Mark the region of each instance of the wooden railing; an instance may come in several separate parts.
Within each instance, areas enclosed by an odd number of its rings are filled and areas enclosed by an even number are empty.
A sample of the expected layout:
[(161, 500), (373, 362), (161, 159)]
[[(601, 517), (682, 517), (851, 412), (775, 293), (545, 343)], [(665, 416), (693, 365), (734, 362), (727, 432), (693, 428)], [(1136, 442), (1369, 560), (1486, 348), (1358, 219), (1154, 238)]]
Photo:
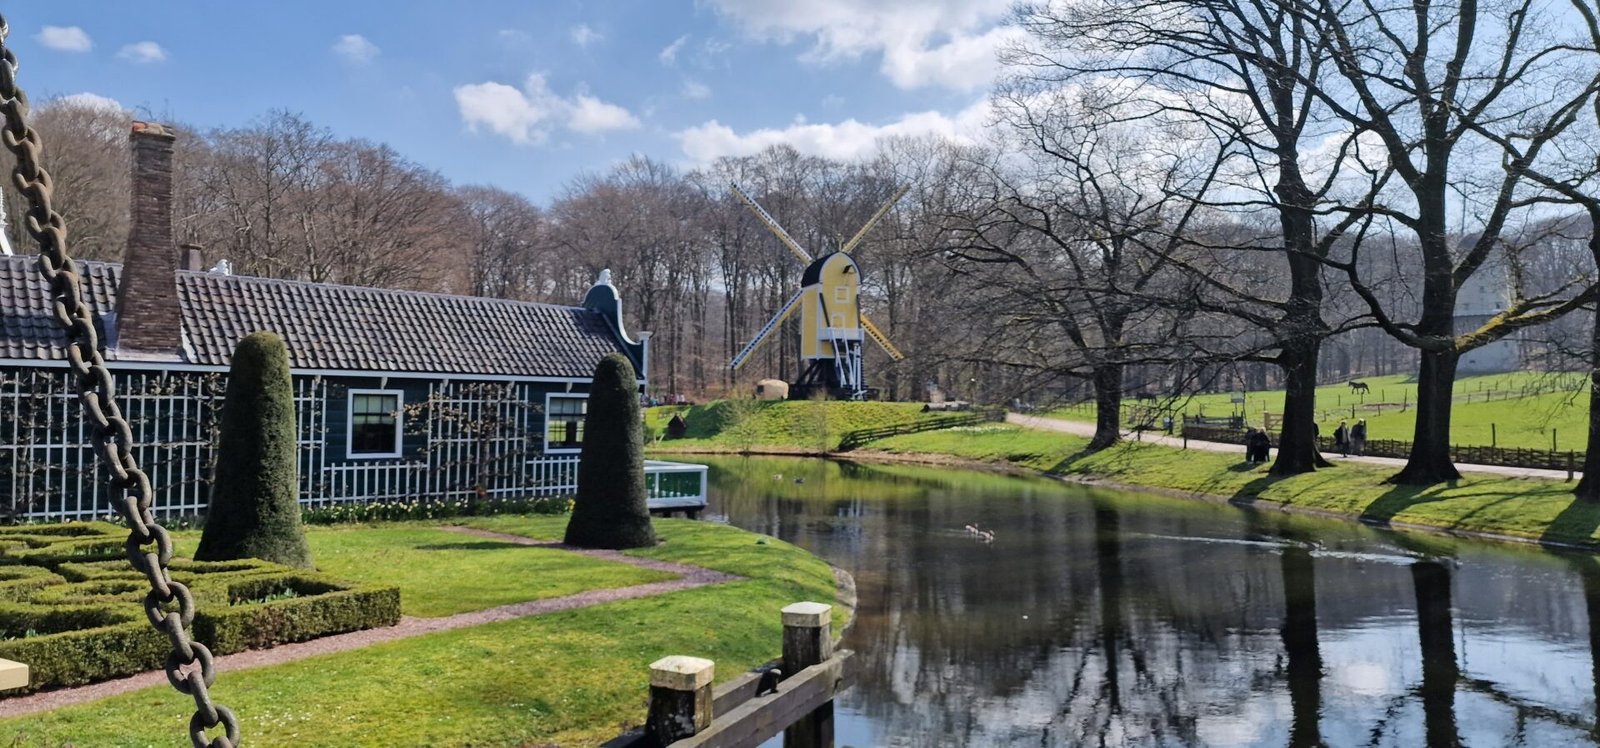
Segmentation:
[[(1451, 445), (1450, 450), (1452, 462), (1467, 464), (1573, 471), (1583, 464), (1585, 457), (1583, 452), (1485, 446), (1469, 446)], [(1182, 436), (1188, 439), (1243, 445), (1246, 431), (1220, 426), (1206, 426), (1189, 424), (1183, 427)], [(1385, 439), (1369, 440), (1365, 444), (1363, 455), (1404, 459), (1409, 457), (1412, 447), (1410, 441)], [(1332, 436), (1319, 436), (1319, 449), (1326, 454), (1338, 453)], [(1281, 434), (1272, 433), (1273, 445), (1279, 444)]]
[(834, 698), (855, 682), (857, 665), (851, 650), (833, 650), (832, 605), (805, 601), (782, 608), (782, 657), (775, 666), (751, 671), (719, 686), (713, 686), (715, 662), (693, 656), (668, 656), (650, 665), (650, 698), (645, 727), (619, 736), (604, 744), (602, 748), (741, 748), (757, 746), (781, 733), (788, 748), (829, 748), (833, 747)]
[(1005, 411), (997, 409), (973, 411), (965, 414), (934, 417), (884, 426), (850, 431), (843, 435), (838, 446), (838, 451), (850, 451), (872, 441), (893, 436), (1001, 421), (1005, 420)]

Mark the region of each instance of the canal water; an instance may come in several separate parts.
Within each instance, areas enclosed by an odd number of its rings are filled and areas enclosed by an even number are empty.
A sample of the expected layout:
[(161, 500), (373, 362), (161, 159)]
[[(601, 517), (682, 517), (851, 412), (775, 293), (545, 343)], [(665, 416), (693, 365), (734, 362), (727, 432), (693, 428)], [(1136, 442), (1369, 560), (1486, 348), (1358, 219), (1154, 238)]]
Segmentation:
[[(1342, 746), (1596, 746), (1596, 668), (1600, 658), (1600, 564), (1590, 557), (1389, 531), (1350, 523), (966, 471), (791, 459), (710, 459), (712, 517), (796, 543), (855, 575), (860, 610), (842, 645), (858, 652), (861, 678), (837, 704), (837, 746), (1064, 746), (1087, 745)], [(990, 541), (964, 529), (969, 523), (994, 534)]]

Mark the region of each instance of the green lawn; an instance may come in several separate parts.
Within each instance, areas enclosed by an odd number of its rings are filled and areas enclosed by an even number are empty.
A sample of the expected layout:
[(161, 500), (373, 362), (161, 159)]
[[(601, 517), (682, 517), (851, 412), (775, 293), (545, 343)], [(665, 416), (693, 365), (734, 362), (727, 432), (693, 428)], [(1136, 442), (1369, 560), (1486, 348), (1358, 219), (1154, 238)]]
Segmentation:
[(1094, 453), (1086, 453), (1087, 438), (998, 424), (893, 437), (873, 443), (867, 448), (899, 453), (947, 454), (982, 460), (1004, 462), (1043, 471), (1240, 500), (1262, 499), (1304, 509), (1352, 516), (1379, 523), (1399, 522), (1446, 529), (1499, 534), (1543, 541), (1600, 546), (1600, 507), (1574, 503), (1570, 484), (1560, 481), (1469, 475), (1451, 483), (1423, 488), (1384, 484), (1395, 469), (1349, 463), (1307, 475), (1284, 478), (1269, 476), (1264, 466), (1246, 465), (1238, 454), (1179, 449), (1135, 442)]
[(687, 427), (687, 438), (659, 441), (653, 448), (665, 451), (677, 449), (729, 451), (744, 449), (817, 452), (835, 449), (840, 438), (849, 431), (900, 423), (946, 414), (923, 414), (922, 403), (824, 401), (745, 401), (739, 404), (723, 400), (695, 406), (665, 406), (645, 409), (646, 432), (657, 436), (664, 435), (667, 424), (674, 414), (683, 414)]
[[(309, 527), (307, 534), (318, 569), (344, 579), (400, 586), (403, 613), (428, 618), (577, 593), (583, 590), (629, 586), (673, 578), (670, 574), (597, 559), (555, 549), (533, 548), (414, 525), (380, 525), (361, 527)], [(564, 526), (566, 516), (548, 518)]]
[[(1554, 447), (1560, 451), (1585, 449), (1588, 412), (1586, 381), (1581, 375), (1518, 372), (1460, 378), (1455, 385), (1452, 421), (1452, 443), (1465, 446), (1497, 446), (1543, 449)], [(1415, 424), (1416, 383), (1399, 375), (1364, 379), (1371, 389), (1365, 396), (1354, 394), (1345, 383), (1318, 387), (1318, 415), (1324, 434), (1331, 434), (1340, 419), (1367, 418), (1370, 438), (1410, 440)], [(1190, 414), (1228, 415), (1240, 409), (1227, 392), (1194, 396), (1171, 403), (1172, 409)], [(1262, 412), (1281, 413), (1282, 390), (1247, 392), (1243, 409), (1254, 425), (1262, 423)], [(1049, 417), (1094, 422), (1093, 404), (1057, 408), (1045, 414)], [(1150, 403), (1125, 401), (1125, 413)]]
[[(664, 544), (635, 555), (694, 563), (748, 577), (746, 581), (439, 633), (273, 667), (220, 674), (212, 694), (239, 714), (249, 745), (344, 746), (440, 745), (447, 746), (594, 745), (644, 720), (648, 663), (668, 654), (690, 654), (716, 660), (718, 680), (725, 680), (778, 655), (781, 640), (780, 607), (799, 600), (834, 601), (835, 587), (831, 571), (823, 561), (786, 543), (725, 526), (681, 520), (655, 520)], [(103, 745), (175, 745), (183, 741), (192, 701), (165, 685), (31, 717), (0, 720), (0, 738), (22, 746)], [(496, 517), (471, 520), (474, 525), (541, 538), (560, 536), (565, 517)], [(441, 576), (447, 577), (456, 560), (479, 551), (459, 550), (430, 557)]]

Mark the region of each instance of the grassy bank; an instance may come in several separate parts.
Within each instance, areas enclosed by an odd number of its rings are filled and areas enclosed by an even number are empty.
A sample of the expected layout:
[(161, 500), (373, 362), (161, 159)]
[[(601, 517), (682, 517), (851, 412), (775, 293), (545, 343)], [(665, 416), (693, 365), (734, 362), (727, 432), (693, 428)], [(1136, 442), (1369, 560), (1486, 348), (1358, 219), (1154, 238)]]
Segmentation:
[[(1460, 378), (1455, 385), (1452, 421), (1452, 442), (1457, 445), (1514, 447), (1536, 449), (1585, 450), (1588, 413), (1586, 381), (1580, 376), (1526, 372)], [(1317, 388), (1318, 417), (1324, 434), (1331, 434), (1340, 419), (1367, 418), (1371, 438), (1410, 440), (1415, 424), (1416, 383), (1403, 375), (1363, 379), (1371, 387), (1368, 393), (1355, 395), (1345, 383), (1327, 385)], [(1226, 416), (1242, 408), (1252, 424), (1261, 425), (1263, 412), (1282, 412), (1282, 390), (1246, 392), (1244, 405), (1232, 403), (1229, 392), (1197, 395), (1171, 404), (1174, 409), (1185, 413)], [(1094, 422), (1094, 408), (1091, 404), (1054, 409), (1047, 417)], [(1151, 403), (1127, 400), (1124, 405), (1128, 412)]]
[(666, 451), (680, 450), (731, 451), (752, 450), (806, 452), (825, 452), (836, 448), (841, 437), (850, 431), (907, 422), (931, 416), (923, 413), (921, 403), (817, 401), (734, 401), (722, 400), (702, 405), (657, 407), (645, 410), (646, 433), (660, 437), (666, 433), (667, 424), (674, 415), (683, 415), (688, 429), (685, 438), (658, 441), (653, 448)]
[[(244, 735), (252, 745), (595, 745), (645, 717), (647, 664), (667, 654), (690, 654), (715, 659), (719, 679), (726, 680), (777, 655), (782, 634), (778, 609), (796, 600), (834, 600), (835, 584), (830, 568), (818, 558), (788, 544), (726, 526), (678, 520), (656, 520), (663, 545), (629, 554), (696, 564), (747, 577), (744, 581), (437, 633), (255, 670), (222, 673), (212, 693), (240, 715)], [(565, 582), (588, 580), (597, 569), (576, 565), (558, 569), (545, 561), (525, 561), (561, 551), (497, 545), (408, 523), (361, 529), (312, 529), (314, 553), (337, 547), (357, 549), (360, 532), (419, 533), (399, 541), (404, 557), (368, 565), (367, 574), (399, 580), (432, 571), (433, 582), (405, 590), (405, 596), (426, 597), (434, 610), (488, 605), (490, 598), (466, 601), (447, 587), (482, 582), (473, 559), (486, 554), (507, 563), (544, 564), (542, 574), (525, 565), (506, 584), (523, 586), (518, 594), (542, 595)], [(193, 702), (165, 685), (34, 716), (0, 720), (0, 738), (18, 746), (103, 745), (172, 745), (181, 742)], [(541, 539), (560, 538), (566, 518), (502, 516), (469, 520), (473, 526)]]
[(1282, 478), (1267, 475), (1267, 467), (1242, 463), (1242, 454), (1184, 450), (1143, 443), (1127, 443), (1099, 452), (1086, 452), (1087, 438), (1004, 425), (989, 425), (893, 437), (873, 443), (869, 449), (898, 454), (938, 454), (1025, 467), (1054, 474), (1244, 501), (1268, 501), (1303, 510), (1351, 516), (1373, 523), (1415, 525), (1445, 530), (1509, 536), (1534, 541), (1600, 548), (1600, 507), (1574, 503), (1570, 483), (1540, 479), (1503, 478), (1474, 473), (1452, 483), (1428, 487), (1394, 486), (1383, 482), (1395, 469), (1348, 463), (1307, 475)]

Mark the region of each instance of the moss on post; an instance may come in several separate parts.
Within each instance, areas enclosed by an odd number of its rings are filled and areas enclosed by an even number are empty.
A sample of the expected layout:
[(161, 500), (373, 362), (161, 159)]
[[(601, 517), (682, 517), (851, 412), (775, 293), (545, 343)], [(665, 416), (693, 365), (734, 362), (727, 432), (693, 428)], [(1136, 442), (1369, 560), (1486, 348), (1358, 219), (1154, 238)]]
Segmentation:
[(656, 541), (648, 510), (640, 425), (641, 420), (636, 378), (631, 362), (621, 354), (610, 354), (597, 365), (589, 400), (578, 477), (577, 497), (565, 536), (566, 544), (587, 548), (622, 549), (653, 546)]
[(312, 559), (302, 526), (298, 501), (298, 448), (292, 385), (285, 344), (278, 335), (268, 332), (256, 332), (240, 340), (232, 359), (222, 417), (212, 494), (203, 533), (194, 558), (209, 561), (255, 558), (298, 567), (312, 567)]

